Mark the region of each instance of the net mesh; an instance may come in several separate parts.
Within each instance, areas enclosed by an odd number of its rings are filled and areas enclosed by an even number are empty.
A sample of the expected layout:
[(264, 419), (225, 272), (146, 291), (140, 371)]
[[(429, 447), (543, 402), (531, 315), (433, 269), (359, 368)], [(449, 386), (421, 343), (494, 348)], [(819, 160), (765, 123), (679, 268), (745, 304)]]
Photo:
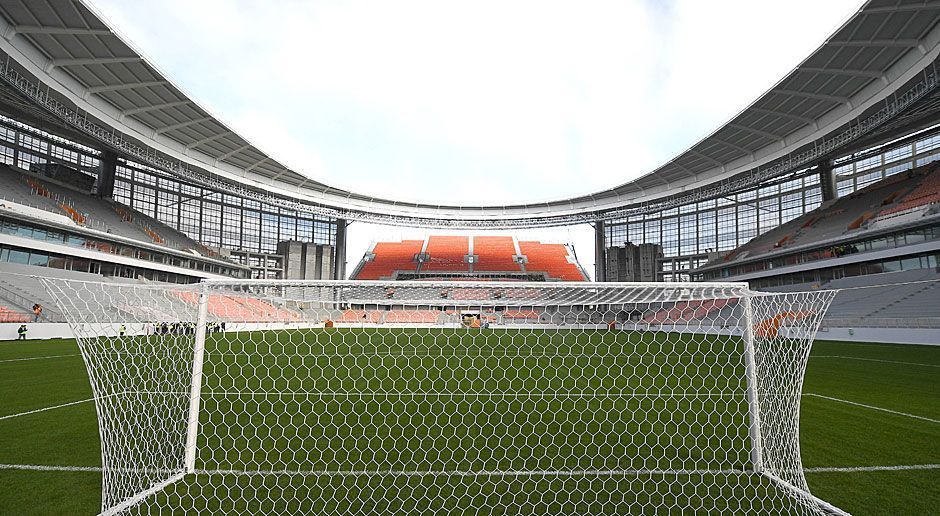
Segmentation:
[(121, 284), (45, 279), (76, 335), (96, 397), (102, 449), (102, 513), (147, 514), (184, 512), (217, 513), (600, 514), (688, 512), (821, 514), (838, 510), (809, 494), (800, 462), (798, 422), (802, 378), (814, 334), (833, 295), (829, 292), (770, 294), (753, 292), (738, 284), (603, 284), (424, 282), (209, 282), (193, 286)]

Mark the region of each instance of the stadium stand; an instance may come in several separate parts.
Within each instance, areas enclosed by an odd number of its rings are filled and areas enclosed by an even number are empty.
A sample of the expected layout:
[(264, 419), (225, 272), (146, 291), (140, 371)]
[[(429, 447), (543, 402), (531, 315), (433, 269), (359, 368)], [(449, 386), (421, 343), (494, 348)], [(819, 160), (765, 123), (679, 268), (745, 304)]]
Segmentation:
[(349, 310), (344, 310), (336, 322), (349, 323), (362, 323), (377, 324), (381, 322), (383, 315), (383, 311), (373, 310), (359, 310), (351, 309)]
[(205, 246), (149, 216), (138, 211), (75, 189), (69, 185), (61, 184), (50, 178), (35, 176), (31, 173), (6, 165), (0, 164), (0, 191), (5, 199), (50, 212), (67, 216), (78, 225), (103, 231), (139, 241), (152, 243), (178, 250), (195, 251), (202, 255), (211, 255)]
[[(232, 296), (211, 294), (208, 300), (208, 312), (218, 319), (231, 322), (262, 322), (274, 320), (281, 322), (294, 322), (302, 320), (302, 316), (294, 311), (275, 306), (266, 301), (248, 296)], [(178, 291), (177, 296), (183, 301), (194, 306), (198, 304), (199, 293), (191, 291)]]
[(936, 301), (940, 295), (940, 208), (940, 163), (932, 162), (884, 179), (836, 200), (825, 203), (817, 209), (752, 239), (726, 256), (696, 270), (699, 279), (746, 280), (754, 288), (777, 292), (793, 292), (822, 289), (839, 291), (826, 315), (826, 323), (831, 327), (940, 327), (940, 313)]
[[(511, 236), (441, 236), (433, 235), (424, 240), (407, 240), (400, 242), (380, 242), (373, 245), (370, 251), (366, 252), (350, 278), (355, 280), (404, 279), (492, 280), (565, 281), (587, 281), (587, 275), (577, 260), (571, 247), (564, 244), (545, 244), (536, 241), (518, 242)], [(453, 293), (441, 291), (440, 296), (461, 296), (467, 293), (458, 290)], [(473, 263), (468, 259), (473, 256)]]
[(10, 312), (16, 312), (28, 315), (30, 321), (33, 320), (32, 311), (32, 306), (37, 303), (43, 306), (41, 322), (64, 322), (65, 318), (56, 307), (56, 301), (47, 291), (39, 279), (40, 275), (46, 277), (99, 282), (122, 282), (134, 281), (117, 278), (107, 278), (102, 275), (22, 264), (0, 262), (0, 305), (7, 307)]
[(841, 257), (874, 249), (883, 244), (871, 241), (914, 228), (936, 226), (940, 221), (940, 211), (936, 207), (940, 199), (940, 164), (934, 162), (887, 178), (841, 198), (824, 203), (817, 209), (766, 232), (733, 250), (719, 260), (713, 260), (695, 271), (697, 278), (707, 280), (734, 278), (760, 271)]
[(672, 307), (666, 310), (662, 310), (644, 318), (644, 322), (651, 324), (675, 324), (679, 323), (684, 324), (703, 318), (711, 313), (715, 311), (720, 310), (733, 301), (726, 299), (717, 299), (708, 301), (690, 301), (677, 303)]
[(31, 315), (5, 306), (0, 306), (0, 323), (24, 323), (31, 322), (34, 320)]
[(912, 270), (888, 273), (867, 275), (835, 280), (819, 285), (824, 289), (842, 289), (834, 301), (827, 315), (828, 318), (915, 318), (940, 317), (940, 309), (935, 302), (940, 291), (940, 275), (934, 270)]
[(417, 267), (416, 257), (421, 251), (424, 242), (420, 240), (407, 240), (400, 242), (381, 242), (374, 245), (371, 251), (367, 253), (354, 279), (367, 280), (393, 279), (398, 271), (415, 271)]
[(582, 268), (578, 265), (570, 248), (563, 244), (545, 244), (529, 241), (531, 242), (519, 242), (520, 250), (525, 257), (526, 271), (533, 271), (544, 272), (547, 277), (560, 281), (587, 281), (587, 277)]
[(469, 238), (465, 236), (429, 236), (427, 243), (424, 261), (420, 264), (419, 271), (470, 272), (467, 257), (469, 250)]
[(390, 310), (385, 313), (384, 323), (414, 323), (433, 324), (438, 323), (443, 313), (438, 310)]
[(511, 236), (474, 236), (473, 241), (473, 252), (476, 258), (472, 265), (475, 270), (488, 271), (522, 271), (520, 264), (514, 259), (515, 253), (515, 245)]
[(929, 171), (919, 185), (902, 198), (900, 202), (882, 210), (878, 215), (883, 216), (910, 211), (929, 205), (940, 202), (940, 164), (932, 164), (926, 167)]

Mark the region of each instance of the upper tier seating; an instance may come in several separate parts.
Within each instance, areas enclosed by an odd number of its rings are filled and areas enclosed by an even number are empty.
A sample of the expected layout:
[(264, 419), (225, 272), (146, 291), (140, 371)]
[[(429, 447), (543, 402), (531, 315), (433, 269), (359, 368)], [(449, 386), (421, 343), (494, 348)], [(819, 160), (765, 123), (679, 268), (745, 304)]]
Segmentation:
[(904, 197), (900, 203), (889, 207), (881, 211), (880, 215), (889, 215), (906, 211), (934, 203), (940, 202), (940, 165), (933, 163), (928, 166), (932, 167), (932, 171), (922, 180), (920, 184)]
[(397, 271), (409, 271), (413, 272), (416, 268), (415, 256), (421, 252), (423, 240), (406, 240), (401, 242), (384, 242), (376, 243), (372, 252), (374, 256), (370, 261), (366, 262), (354, 279), (369, 280), (389, 279)]
[(506, 271), (521, 272), (521, 266), (512, 258), (515, 253), (515, 248), (512, 237), (506, 236), (476, 236), (473, 240), (473, 252), (477, 256), (477, 260), (473, 265), (474, 271), (478, 272), (487, 271)]
[(519, 242), (520, 250), (523, 255), (527, 257), (526, 270), (530, 272), (545, 272), (552, 280), (571, 281), (588, 281), (580, 268), (569, 260), (569, 248), (562, 244), (544, 244), (531, 242)]
[(474, 236), (472, 253), (476, 258), (472, 265), (467, 259), (470, 254), (470, 238), (466, 236), (429, 236), (427, 241), (415, 240), (376, 243), (371, 251), (364, 256), (351, 279), (364, 280), (397, 279), (399, 273), (418, 279), (434, 279), (488, 281), (532, 280), (525, 275), (534, 275), (540, 280), (539, 273), (544, 273), (548, 281), (587, 281), (586, 277), (568, 247), (562, 244), (543, 244), (539, 242), (519, 242), (519, 253), (527, 263), (521, 263), (514, 258), (518, 252), (512, 236)]
[(926, 165), (892, 176), (836, 200), (825, 203), (819, 208), (755, 237), (726, 256), (725, 261), (730, 262), (758, 257), (778, 250), (838, 240), (849, 235), (875, 228), (881, 229), (900, 222), (897, 216), (940, 201), (940, 165), (932, 163)]
[(99, 198), (53, 181), (7, 165), (0, 164), (0, 196), (15, 202), (39, 208), (49, 212), (67, 216), (80, 225), (138, 241), (156, 244), (180, 250), (194, 249), (204, 255), (209, 254), (206, 248), (184, 234), (132, 208)]
[(465, 236), (430, 236), (426, 249), (428, 257), (427, 261), (421, 264), (421, 271), (427, 271), (469, 272), (469, 265), (465, 258), (469, 251), (469, 238)]

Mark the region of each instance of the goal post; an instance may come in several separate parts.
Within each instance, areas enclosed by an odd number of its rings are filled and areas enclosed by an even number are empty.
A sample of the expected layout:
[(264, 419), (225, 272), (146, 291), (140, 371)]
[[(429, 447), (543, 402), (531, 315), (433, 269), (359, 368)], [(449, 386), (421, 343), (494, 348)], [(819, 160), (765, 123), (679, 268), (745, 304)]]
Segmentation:
[(76, 336), (96, 398), (102, 453), (102, 513), (249, 512), (462, 514), (466, 513), (611, 514), (657, 512), (686, 512), (830, 514), (842, 512), (811, 494), (803, 474), (799, 443), (799, 406), (804, 372), (815, 332), (834, 294), (828, 291), (779, 294), (755, 292), (738, 283), (635, 283), (405, 282), (225, 280), (188, 285), (102, 283), (43, 278)]

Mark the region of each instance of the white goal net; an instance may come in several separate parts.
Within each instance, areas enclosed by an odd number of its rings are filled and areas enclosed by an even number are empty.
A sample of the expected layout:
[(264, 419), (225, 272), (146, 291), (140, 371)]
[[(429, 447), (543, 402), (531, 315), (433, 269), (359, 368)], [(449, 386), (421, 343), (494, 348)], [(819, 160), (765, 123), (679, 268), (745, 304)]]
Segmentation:
[(77, 337), (95, 395), (102, 447), (102, 512), (136, 514), (191, 513), (210, 514), (579, 514), (672, 513), (827, 514), (841, 511), (810, 494), (802, 470), (798, 431), (801, 385), (814, 334), (833, 296), (829, 291), (777, 294), (752, 292), (744, 284), (629, 284), (469, 282), (221, 281), (190, 285), (120, 284), (44, 279)]

